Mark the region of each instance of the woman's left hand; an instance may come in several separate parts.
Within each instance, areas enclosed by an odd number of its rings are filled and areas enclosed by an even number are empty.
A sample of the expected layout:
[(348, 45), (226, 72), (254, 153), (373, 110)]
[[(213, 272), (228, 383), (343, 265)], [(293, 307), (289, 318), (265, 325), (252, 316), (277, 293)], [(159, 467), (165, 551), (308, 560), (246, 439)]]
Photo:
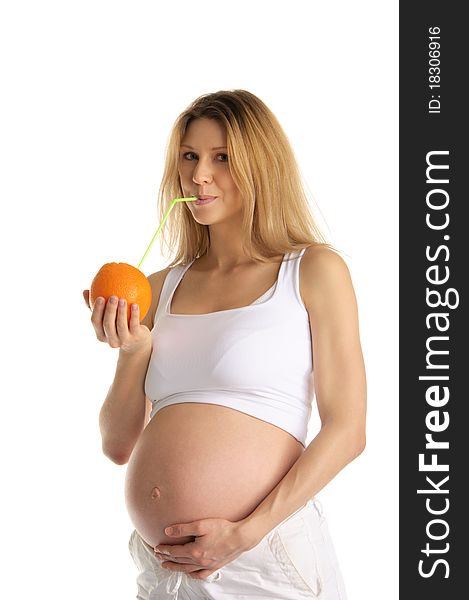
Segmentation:
[(242, 526), (244, 521), (234, 522), (219, 518), (207, 518), (183, 524), (175, 524), (171, 526), (173, 532), (169, 533), (169, 527), (164, 530), (168, 536), (180, 537), (185, 536), (196, 536), (195, 541), (180, 545), (159, 545), (154, 548), (155, 556), (163, 559), (161, 566), (170, 570), (181, 571), (196, 579), (204, 579), (221, 567), (234, 560), (244, 552), (250, 549), (255, 545), (247, 539)]

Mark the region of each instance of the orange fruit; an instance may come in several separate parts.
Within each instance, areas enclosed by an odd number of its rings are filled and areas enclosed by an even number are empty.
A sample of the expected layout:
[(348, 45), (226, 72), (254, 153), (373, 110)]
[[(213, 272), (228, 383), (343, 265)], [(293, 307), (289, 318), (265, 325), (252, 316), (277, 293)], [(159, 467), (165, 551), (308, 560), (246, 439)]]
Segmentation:
[(146, 276), (138, 269), (126, 263), (118, 263), (112, 262), (103, 265), (94, 278), (90, 287), (90, 305), (93, 310), (95, 302), (98, 297), (103, 297), (107, 300), (112, 296), (119, 298), (125, 298), (127, 302), (127, 318), (130, 319), (131, 309), (131, 303), (138, 303), (140, 310), (140, 321), (144, 318), (150, 307), (152, 299), (152, 292), (150, 284)]

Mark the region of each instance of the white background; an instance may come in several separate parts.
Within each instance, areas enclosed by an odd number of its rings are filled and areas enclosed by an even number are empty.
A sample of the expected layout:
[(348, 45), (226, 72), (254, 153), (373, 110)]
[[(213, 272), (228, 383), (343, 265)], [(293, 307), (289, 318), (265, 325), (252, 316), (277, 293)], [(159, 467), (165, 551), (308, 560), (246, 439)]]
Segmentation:
[[(124, 506), (123, 485), (126, 467), (113, 464), (101, 454), (98, 413), (112, 380), (118, 351), (96, 341), (82, 293), (105, 261), (138, 263), (157, 227), (156, 196), (162, 172), (164, 149), (172, 124), (181, 111), (200, 94), (225, 89), (244, 88), (259, 96), (275, 112), (291, 142), (308, 188), (321, 211), (329, 238), (342, 251), (351, 271), (359, 304), (362, 342), (367, 368), (369, 400), (368, 443), (365, 452), (337, 476), (319, 495), (325, 508), (351, 600), (397, 599), (398, 450), (397, 277), (398, 256), (397, 153), (397, 2), (299, 1), (175, 2), (63, 1), (3, 2), (0, 9), (1, 105), (1, 171), (2, 347), (1, 417), (2, 501), (1, 518), (2, 563), (1, 598), (41, 597), (51, 599), (134, 598), (136, 569), (126, 547), (132, 527)], [(141, 268), (148, 275), (166, 265), (156, 242)]]

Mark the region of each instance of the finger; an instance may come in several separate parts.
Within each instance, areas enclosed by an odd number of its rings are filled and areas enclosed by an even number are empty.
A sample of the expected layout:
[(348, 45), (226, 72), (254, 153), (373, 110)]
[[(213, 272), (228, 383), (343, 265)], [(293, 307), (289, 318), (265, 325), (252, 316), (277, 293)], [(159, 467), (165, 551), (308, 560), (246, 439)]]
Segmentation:
[(89, 297), (90, 291), (88, 290), (84, 290), (83, 292), (83, 296), (88, 307), (88, 308), (92, 309), (91, 308), (89, 300)]
[(200, 566), (196, 565), (186, 564), (179, 564), (172, 562), (164, 562), (160, 565), (164, 568), (171, 571), (181, 571), (185, 573), (189, 573), (196, 572), (200, 570)]
[(200, 568), (205, 567), (202, 565), (196, 560), (190, 557), (176, 557), (172, 556), (170, 557), (162, 555), (155, 554), (156, 558), (161, 562), (167, 562), (181, 565), (185, 564), (188, 565), (196, 565)]
[(155, 554), (159, 553), (170, 560), (174, 558), (189, 558), (194, 559), (193, 551), (196, 546), (196, 542), (190, 542), (185, 544), (179, 545), (158, 545), (157, 550), (155, 547)]
[(119, 338), (120, 342), (122, 342), (128, 337), (129, 333), (127, 318), (127, 304), (126, 300), (121, 298), (118, 303), (116, 324), (117, 330), (117, 334)]
[(103, 328), (108, 342), (111, 347), (116, 348), (120, 345), (116, 329), (117, 297), (112, 295), (107, 302), (103, 320)]
[(165, 529), (165, 534), (169, 536), (177, 537), (190, 536), (200, 536), (207, 532), (208, 520), (205, 520), (205, 524), (200, 521), (196, 521), (189, 523), (180, 524), (174, 525)]
[(91, 321), (95, 330), (98, 340), (102, 341), (106, 341), (106, 335), (103, 326), (103, 316), (105, 308), (106, 303), (104, 297), (98, 297), (95, 302), (92, 310), (91, 317)]
[(208, 570), (206, 569), (202, 569), (198, 571), (191, 572), (190, 576), (194, 579), (205, 579), (210, 575), (216, 571), (217, 569)]
[(129, 329), (131, 334), (136, 334), (140, 325), (140, 312), (139, 305), (135, 303), (131, 305), (131, 311), (129, 325)]

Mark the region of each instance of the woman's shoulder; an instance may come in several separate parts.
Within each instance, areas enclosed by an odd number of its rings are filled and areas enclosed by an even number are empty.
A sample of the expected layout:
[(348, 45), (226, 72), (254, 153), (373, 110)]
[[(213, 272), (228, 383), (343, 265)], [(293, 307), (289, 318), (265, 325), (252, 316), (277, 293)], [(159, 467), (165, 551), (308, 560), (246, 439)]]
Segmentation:
[(305, 249), (301, 263), (306, 264), (310, 268), (324, 269), (325, 268), (347, 268), (346, 263), (340, 255), (338, 251), (328, 244), (317, 243), (309, 246)]
[(346, 263), (336, 250), (329, 246), (324, 244), (316, 244), (308, 247), (304, 253), (300, 265), (300, 287), (301, 295), (306, 306), (311, 306), (321, 303), (326, 303), (341, 296), (347, 297), (352, 285), (349, 270)]
[(147, 277), (151, 287), (152, 293), (152, 302), (147, 314), (141, 322), (142, 324), (147, 326), (152, 329), (154, 322), (154, 318), (159, 302), (162, 289), (167, 276), (172, 269), (173, 268), (168, 267), (152, 274)]
[(159, 271), (153, 273), (147, 277), (150, 283), (155, 290), (156, 291), (160, 292), (164, 284), (164, 282), (168, 274), (179, 267), (179, 264), (171, 267), (167, 267)]
[(187, 264), (178, 263), (174, 265), (167, 267), (148, 276), (147, 279), (149, 280), (152, 290), (153, 300), (156, 300), (156, 306), (158, 305), (159, 297), (160, 295), (167, 277), (171, 273), (175, 273), (174, 277), (177, 277), (181, 270), (185, 269), (186, 267), (190, 266), (191, 262)]

